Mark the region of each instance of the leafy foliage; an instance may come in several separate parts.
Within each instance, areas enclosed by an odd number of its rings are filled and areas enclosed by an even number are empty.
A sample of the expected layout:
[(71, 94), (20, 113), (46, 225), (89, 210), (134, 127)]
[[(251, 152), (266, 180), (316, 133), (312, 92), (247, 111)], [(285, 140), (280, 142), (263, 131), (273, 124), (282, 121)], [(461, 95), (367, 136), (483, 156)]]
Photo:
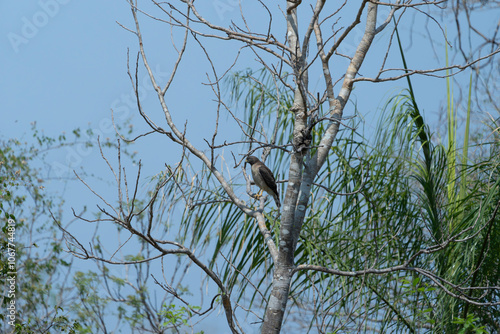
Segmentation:
[[(477, 286), (495, 286), (499, 281), (500, 227), (496, 216), (500, 199), (499, 156), (499, 135), (495, 127), (489, 143), (481, 142), (466, 146), (490, 150), (488, 154), (469, 156), (460, 153), (455, 144), (448, 147), (432, 141), (432, 134), (420, 113), (411, 89), (393, 97), (386, 105), (375, 134), (357, 130), (363, 125), (354, 117), (345, 121), (347, 127), (339, 136), (312, 189), (312, 198), (296, 252), (296, 264), (312, 264), (347, 272), (373, 268), (391, 268), (411, 260), (412, 267), (439, 274), (444, 280), (422, 277), (417, 270), (396, 270), (383, 275), (338, 276), (324, 273), (299, 271), (293, 280), (291, 298), (293, 302), (285, 326), (294, 331), (315, 332), (319, 327), (326, 332), (422, 331), (469, 332), (481, 333), (492, 329), (500, 315), (500, 309), (470, 306), (443, 292), (443, 287), (453, 293), (480, 297), (480, 292), (460, 290), (449, 283)], [(63, 284), (58, 275), (70, 272), (72, 261), (62, 256), (61, 236), (49, 218), (44, 225), (36, 225), (36, 233), (45, 233), (46, 238), (31, 245), (18, 243), (23, 275), (19, 282), (20, 322), (16, 325), (19, 332), (93, 333), (106, 330), (105, 323), (112, 319), (118, 329), (124, 325), (137, 332), (166, 332), (190, 327), (200, 307), (176, 303), (174, 297), (165, 292), (156, 302), (151, 289), (149, 263), (140, 263), (155, 251), (145, 242), (140, 243), (136, 253), (125, 255), (124, 259), (134, 264), (127, 266), (127, 276), (113, 272), (105, 263), (98, 264), (98, 271), (72, 272), (72, 289)], [(192, 166), (186, 153), (181, 169), (170, 169), (150, 179), (154, 189), (162, 189), (162, 198), (150, 212), (140, 211), (135, 222), (140, 230), (147, 230), (147, 220), (154, 218), (157, 237), (174, 232), (177, 240), (209, 258), (209, 267), (216, 270), (236, 301), (246, 301), (251, 308), (266, 307), (272, 264), (255, 221), (250, 220), (227, 199), (223, 190), (210, 176), (210, 171)], [(1, 209), (4, 216), (15, 220), (18, 231), (33, 233), (31, 229), (49, 209), (60, 214), (61, 200), (47, 196), (32, 180), (43, 180), (38, 169), (31, 168), (39, 151), (35, 148), (24, 148), (19, 141), (6, 141), (1, 148)], [(247, 122), (239, 124), (244, 131), (251, 131), (261, 118), (262, 127), (253, 135), (258, 142), (274, 130), (278, 133), (276, 145), (289, 144), (293, 119), (288, 111), (292, 100), (282, 85), (274, 82), (264, 72), (237, 73), (229, 85), (235, 101), (241, 101)], [(287, 151), (282, 150), (273, 155), (270, 164), (284, 187)], [(182, 279), (190, 264), (177, 256), (175, 270), (181, 273), (173, 290), (181, 297), (189, 294), (189, 287), (182, 286)], [(267, 224), (278, 241), (280, 215), (267, 204), (266, 209)], [(38, 145), (66, 146), (66, 138), (48, 139), (36, 132)], [(174, 229), (168, 222), (171, 214), (180, 204), (183, 208), (179, 226)], [(314, 127), (312, 146), (313, 151), (325, 127), (321, 122)], [(430, 251), (413, 258), (420, 250), (437, 248), (451, 238), (452, 242), (436, 252)], [(35, 252), (42, 244), (50, 246), (44, 256)], [(105, 252), (96, 242), (94, 249), (96, 255), (104, 257)], [(3, 230), (2, 251), (6, 250), (7, 224)], [(243, 193), (243, 186), (235, 177), (234, 188)], [(490, 293), (485, 300), (496, 302), (500, 296)], [(137, 200), (134, 205), (141, 208), (149, 200)], [(6, 277), (7, 269), (4, 260), (1, 274)], [(171, 176), (176, 182), (163, 183)], [(153, 189), (145, 197), (155, 194)]]
[(16, 307), (15, 320), (5, 316), (0, 327), (2, 332), (14, 331), (13, 322), (15, 326), (15, 331), (25, 333), (55, 331), (62, 333), (75, 333), (81, 326), (68, 314), (67, 310), (73, 299), (69, 295), (72, 289), (66, 285), (66, 276), (72, 264), (72, 259), (65, 256), (61, 247), (62, 238), (48, 213), (52, 211), (59, 215), (63, 200), (57, 196), (49, 195), (44, 188), (45, 179), (43, 161), (47, 154), (56, 147), (61, 147), (69, 144), (64, 134), (57, 138), (51, 138), (39, 133), (33, 124), (32, 132), (36, 143), (30, 146), (17, 139), (1, 139), (0, 144), (0, 210), (4, 220), (0, 237), (0, 250), (3, 254), (12, 253), (13, 262), (7, 257), (2, 257), (0, 273), (2, 281), (6, 282), (7, 278), (14, 278), (15, 291), (11, 299), (4, 293), (0, 298), (4, 309), (14, 300)]
[[(339, 138), (313, 188), (311, 205), (296, 253), (296, 264), (313, 264), (345, 271), (395, 267), (407, 261), (423, 249), (431, 249), (450, 239), (454, 240), (440, 251), (423, 254), (411, 260), (413, 266), (439, 275), (445, 280), (423, 278), (415, 271), (399, 271), (379, 276), (342, 277), (321, 273), (298, 272), (292, 285), (292, 297), (295, 306), (289, 313), (289, 327), (311, 330), (318, 327), (332, 331), (418, 331), (432, 330), (455, 331), (467, 325), (459, 320), (466, 304), (443, 292), (443, 287), (459, 296), (462, 292), (445, 282), (465, 282), (476, 286), (478, 275), (482, 277), (482, 286), (498, 284), (497, 261), (492, 254), (500, 251), (492, 234), (498, 229), (498, 219), (494, 219), (494, 210), (499, 200), (498, 155), (479, 156), (475, 161), (460, 158), (456, 146), (449, 148), (431, 141), (433, 136), (420, 113), (411, 89), (389, 100), (374, 138), (361, 137), (357, 131), (345, 131)], [(194, 213), (186, 212), (184, 224), (200, 232), (196, 240), (209, 240), (216, 237), (218, 241), (212, 253), (212, 267), (222, 268), (224, 281), (230, 286), (237, 284), (239, 298), (249, 298), (250, 302), (265, 306), (270, 266), (262, 239), (253, 222), (243, 219), (236, 208), (230, 204), (206, 205)], [(268, 79), (265, 72), (256, 73), (248, 72), (235, 74), (230, 86), (234, 101), (239, 101), (246, 112), (247, 127), (242, 131), (251, 131), (259, 115), (264, 125), (254, 137), (267, 136), (277, 127), (277, 133), (289, 135), (293, 120), (287, 109), (291, 100), (278, 85)], [(277, 151), (271, 163), (276, 174), (283, 175), (287, 167), (284, 151)], [(491, 314), (481, 320), (486, 326), (493, 326), (498, 309), (475, 308), (475, 313)], [(276, 215), (271, 209), (266, 218), (276, 237), (279, 229), (275, 228)], [(290, 137), (279, 136), (276, 145), (286, 145)], [(348, 128), (358, 129), (360, 125), (355, 118), (349, 121)], [(490, 248), (487, 254), (480, 248), (486, 239)], [(225, 254), (226, 263), (215, 262), (220, 253)], [(320, 135), (323, 129), (320, 123), (314, 130)], [(263, 277), (252, 283), (249, 277)], [(457, 159), (457, 163), (450, 163), (450, 159)], [(311, 320), (305, 325), (303, 318)], [(279, 92), (279, 98), (271, 92)]]

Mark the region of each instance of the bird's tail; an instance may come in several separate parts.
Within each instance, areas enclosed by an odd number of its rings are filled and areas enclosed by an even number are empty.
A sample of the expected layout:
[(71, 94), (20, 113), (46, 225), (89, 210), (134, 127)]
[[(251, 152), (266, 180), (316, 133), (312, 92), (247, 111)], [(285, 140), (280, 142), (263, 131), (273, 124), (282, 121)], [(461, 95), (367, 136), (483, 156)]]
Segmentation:
[(277, 207), (280, 208), (280, 206), (281, 206), (279, 197), (276, 195), (273, 196), (273, 197), (275, 201)]

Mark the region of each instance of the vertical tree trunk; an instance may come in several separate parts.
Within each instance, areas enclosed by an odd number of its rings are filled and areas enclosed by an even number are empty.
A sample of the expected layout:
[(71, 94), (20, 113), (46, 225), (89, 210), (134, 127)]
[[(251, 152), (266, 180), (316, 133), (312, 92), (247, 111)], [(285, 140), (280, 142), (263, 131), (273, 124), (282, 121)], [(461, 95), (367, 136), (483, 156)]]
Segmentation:
[[(307, 91), (307, 73), (301, 73), (306, 67), (300, 53), (307, 51), (301, 49), (298, 40), (298, 28), (295, 6), (297, 0), (293, 2), (287, 1), (287, 30), (288, 42), (293, 53), (291, 57), (293, 64), (296, 83), (294, 102), (290, 112), (294, 112), (295, 122), (293, 134), (294, 151), (291, 157), (288, 186), (285, 195), (281, 223), (278, 259), (275, 264), (271, 294), (266, 311), (262, 330), (262, 334), (280, 334), (282, 324), (286, 309), (294, 265), (294, 252), (305, 215), (306, 207), (310, 194), (310, 187), (314, 178), (324, 161), (338, 130), (339, 122), (331, 122), (326, 134), (322, 141), (322, 147), (313, 159), (309, 162), (304, 174), (304, 157), (308, 151), (307, 139), (308, 135), (308, 123), (306, 105), (303, 92)], [(331, 107), (333, 117), (340, 119), (343, 109), (352, 89), (353, 80), (357, 73), (372, 42), (375, 34), (377, 5), (369, 2), (365, 33), (359, 45), (346, 73), (342, 88), (335, 102)], [(303, 176), (305, 179), (304, 189), (302, 189)]]
[[(296, 206), (298, 199), (302, 176), (304, 150), (294, 151), (291, 158), (288, 187), (285, 195), (281, 223), (278, 259), (275, 264), (271, 294), (267, 308), (261, 333), (270, 334), (280, 333), (288, 299), (294, 264), (294, 246), (296, 242), (293, 237)], [(304, 147), (304, 136), (306, 135), (307, 121), (306, 105), (302, 94), (307, 88), (307, 76), (302, 72), (305, 67), (298, 38), (298, 25), (296, 11), (296, 2), (287, 1), (287, 33), (288, 43), (292, 51), (291, 57), (293, 66), (296, 87), (295, 92), (294, 102), (290, 112), (294, 113), (295, 123), (293, 134), (293, 143), (295, 148)]]
[(280, 333), (284, 315), (286, 308), (289, 293), (293, 266), (286, 266), (279, 264), (274, 268), (272, 291), (269, 300), (262, 329), (262, 334), (275, 334)]

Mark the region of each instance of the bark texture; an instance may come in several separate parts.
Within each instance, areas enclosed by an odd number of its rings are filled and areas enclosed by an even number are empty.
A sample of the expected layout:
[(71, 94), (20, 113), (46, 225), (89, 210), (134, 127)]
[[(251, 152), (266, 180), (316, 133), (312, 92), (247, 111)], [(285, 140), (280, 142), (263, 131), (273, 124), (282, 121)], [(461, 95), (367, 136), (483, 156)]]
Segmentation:
[[(271, 334), (280, 333), (287, 305), (294, 268), (294, 254), (310, 198), (310, 190), (315, 177), (324, 163), (339, 129), (340, 122), (346, 102), (349, 98), (353, 85), (353, 80), (362, 64), (376, 33), (376, 26), (377, 4), (369, 2), (367, 6), (367, 21), (364, 35), (346, 72), (342, 87), (337, 97), (333, 98), (333, 87), (331, 78), (326, 80), (329, 99), (330, 114), (331, 120), (322, 138), (320, 147), (313, 156), (309, 155), (311, 120), (306, 107), (305, 94), (307, 90), (307, 68), (303, 54), (307, 53), (307, 44), (301, 49), (299, 43), (296, 9), (296, 2), (287, 2), (288, 41), (292, 52), (291, 57), (293, 64), (296, 88), (293, 106), (290, 111), (294, 114), (295, 120), (293, 135), (293, 152), (290, 165), (288, 187), (285, 195), (282, 215), (278, 256), (275, 264), (272, 289), (264, 320), (262, 334)], [(328, 65), (329, 57), (323, 54), (324, 71), (329, 74)], [(320, 12), (324, 2), (317, 4), (316, 10)], [(364, 8), (365, 2), (361, 5), (360, 14)], [(306, 33), (305, 41), (309, 39)]]

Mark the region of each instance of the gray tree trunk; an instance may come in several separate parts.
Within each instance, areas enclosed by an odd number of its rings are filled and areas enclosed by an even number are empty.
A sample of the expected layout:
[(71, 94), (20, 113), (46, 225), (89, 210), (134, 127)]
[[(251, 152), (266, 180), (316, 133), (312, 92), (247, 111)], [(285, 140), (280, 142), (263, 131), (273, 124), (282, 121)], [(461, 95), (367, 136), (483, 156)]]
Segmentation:
[[(273, 334), (280, 333), (287, 305), (294, 266), (294, 254), (310, 197), (310, 189), (315, 177), (326, 159), (338, 131), (342, 116), (344, 107), (351, 93), (354, 79), (367, 53), (375, 35), (376, 25), (377, 5), (371, 2), (367, 4), (367, 21), (364, 35), (346, 72), (342, 87), (337, 97), (333, 98), (333, 88), (331, 81), (327, 89), (329, 97), (330, 116), (333, 120), (329, 124), (321, 140), (321, 144), (314, 156), (309, 157), (310, 131), (306, 105), (303, 97), (307, 91), (307, 72), (303, 73), (306, 66), (305, 59), (301, 53), (307, 53), (307, 45), (303, 45), (303, 51), (300, 47), (296, 12), (293, 8), (295, 2), (287, 2), (287, 35), (290, 48), (296, 52), (290, 56), (294, 65), (296, 85), (294, 103), (290, 111), (295, 114), (295, 125), (293, 133), (294, 152), (291, 157), (288, 186), (286, 191), (281, 219), (280, 238), (277, 262), (275, 262), (271, 295), (268, 303), (262, 328), (262, 334)], [(324, 67), (328, 68), (328, 57), (322, 57)], [(324, 2), (317, 5), (322, 6)]]

